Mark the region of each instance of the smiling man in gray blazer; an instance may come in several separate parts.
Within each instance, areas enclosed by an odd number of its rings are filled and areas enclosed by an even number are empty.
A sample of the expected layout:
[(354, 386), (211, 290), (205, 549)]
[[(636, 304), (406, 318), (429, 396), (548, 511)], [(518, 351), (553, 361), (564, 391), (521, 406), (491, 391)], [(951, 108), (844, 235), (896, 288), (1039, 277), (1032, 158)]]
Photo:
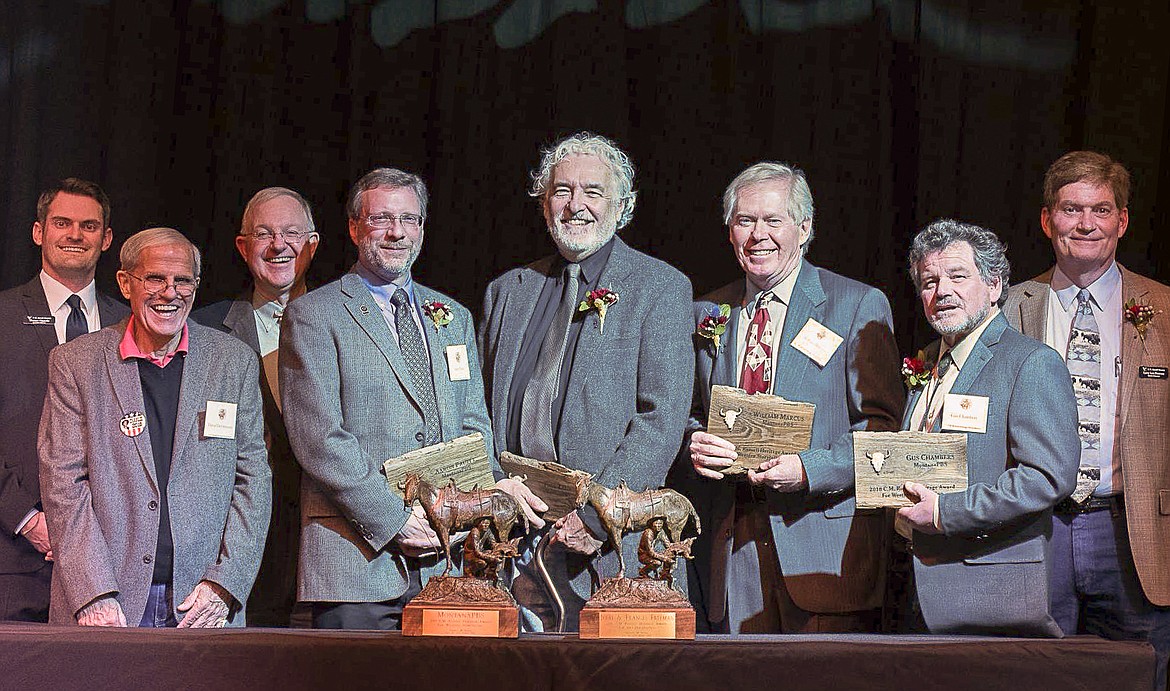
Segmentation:
[(130, 237), (122, 247), (118, 284), (132, 306), (129, 320), (54, 348), (49, 361), (49, 387), (39, 433), (40, 481), (57, 563), (53, 574), (50, 623), (95, 626), (200, 627), (243, 626), (245, 605), (259, 566), (270, 513), (271, 482), (264, 444), (257, 360), (239, 340), (187, 320), (200, 274), (199, 250), (175, 229), (153, 228)]
[[(349, 233), (360, 254), (352, 272), (290, 303), (282, 321), (279, 373), (285, 420), (293, 449), (302, 467), (302, 527), (299, 572), (299, 600), (312, 602), (313, 624), (317, 628), (400, 629), (402, 608), (441, 567), (434, 552), (439, 543), (417, 504), (412, 512), (389, 487), (381, 469), (385, 459), (474, 432), (482, 433), (489, 450), (492, 444), (470, 313), (453, 299), (412, 281), (410, 270), (422, 249), (428, 197), (425, 185), (418, 175), (381, 167), (363, 176), (351, 189), (347, 205)], [(515, 481), (501, 480), (497, 487), (522, 495), (527, 489)]]
[[(912, 542), (914, 574), (921, 613), (931, 633), (1038, 636), (1062, 635), (1050, 612), (1048, 579), (1052, 508), (1075, 489), (1080, 446), (1076, 404), (1067, 368), (1057, 352), (1011, 328), (997, 306), (1002, 303), (1010, 269), (1002, 242), (989, 230), (944, 219), (928, 226), (914, 238), (909, 258), (910, 272), (929, 323), (942, 337), (926, 349), (927, 362), (938, 363), (929, 381), (910, 392), (904, 429), (967, 433), (968, 489), (939, 495), (919, 483), (908, 482), (903, 490), (914, 506), (898, 509), (895, 528)], [(977, 412), (962, 418), (953, 414), (957, 409)]]
[[(707, 528), (696, 545), (695, 575), (713, 632), (736, 633), (844, 632), (874, 630), (884, 585), (884, 522), (881, 513), (855, 513), (851, 430), (896, 430), (904, 403), (889, 303), (881, 291), (809, 264), (803, 257), (813, 237), (814, 202), (803, 172), (781, 163), (761, 162), (746, 169), (729, 184), (723, 198), (724, 222), (744, 277), (695, 302), (695, 325), (719, 316), (721, 304), (731, 309), (719, 345), (701, 325), (695, 333), (696, 377), (690, 436), (682, 485), (693, 498)], [(816, 404), (810, 449), (770, 459), (738, 482), (721, 473), (737, 455), (733, 444), (707, 428), (711, 386), (717, 384)], [(823, 351), (810, 347), (809, 325), (824, 329), (836, 346)]]
[[(508, 272), (493, 281), (486, 292), (480, 340), (496, 448), (590, 472), (596, 482), (613, 488), (624, 479), (633, 490), (661, 486), (680, 442), (687, 412), (693, 363), (689, 345), (691, 287), (688, 279), (673, 267), (630, 248), (615, 232), (631, 221), (634, 207), (633, 168), (627, 155), (603, 137), (582, 133), (563, 139), (545, 152), (529, 193), (538, 200), (557, 253)], [(567, 626), (575, 630), (579, 611), (589, 594), (587, 563), (604, 533), (588, 508), (557, 521), (554, 539), (568, 551), (552, 550), (549, 570), (565, 603)], [(527, 630), (541, 630), (552, 626), (554, 615), (546, 588), (531, 568), (531, 549), (521, 561), (513, 591), (522, 606)], [(615, 575), (617, 555), (605, 554), (597, 567), (604, 576)], [(626, 564), (637, 563), (635, 540), (626, 545)]]

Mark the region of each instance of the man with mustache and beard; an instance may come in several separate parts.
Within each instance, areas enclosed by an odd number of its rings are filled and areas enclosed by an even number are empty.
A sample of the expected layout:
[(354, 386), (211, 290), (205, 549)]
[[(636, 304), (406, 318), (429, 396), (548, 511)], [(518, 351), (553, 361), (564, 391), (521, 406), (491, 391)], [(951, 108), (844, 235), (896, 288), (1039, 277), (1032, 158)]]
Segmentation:
[[(624, 479), (633, 490), (661, 485), (678, 449), (689, 406), (693, 359), (690, 343), (690, 280), (673, 267), (630, 248), (615, 232), (631, 221), (634, 207), (633, 168), (627, 155), (608, 139), (585, 132), (562, 139), (544, 153), (529, 193), (537, 199), (557, 253), (508, 272), (493, 281), (487, 290), (479, 339), (497, 452), (508, 451), (542, 461), (554, 461), (592, 474), (594, 481), (612, 488)], [(579, 612), (590, 593), (589, 562), (605, 534), (591, 509), (583, 508), (555, 522), (553, 542), (566, 548), (549, 552), (549, 572), (564, 600), (567, 628), (577, 629)], [(553, 605), (532, 563), (532, 548), (543, 532), (530, 540), (512, 586), (526, 630), (548, 630), (554, 623)], [(598, 561), (598, 571), (609, 577), (617, 568), (616, 554), (605, 554)], [(625, 563), (637, 564), (636, 544), (626, 544)]]
[(260, 383), (264, 403), (265, 435), (273, 477), (273, 513), (261, 568), (249, 604), (249, 625), (288, 627), (296, 600), (296, 562), (298, 557), (300, 469), (292, 453), (281, 412), (277, 375), (281, 318), (290, 301), (306, 293), (305, 276), (320, 242), (308, 202), (298, 192), (278, 186), (259, 190), (245, 206), (236, 245), (252, 277), (252, 286), (236, 299), (224, 300), (201, 308), (191, 315), (196, 321), (236, 336), (253, 350), (261, 360)]
[(52, 548), (40, 502), (36, 440), (47, 384), (47, 363), (50, 350), (59, 344), (117, 322), (130, 313), (125, 305), (96, 290), (94, 278), (98, 258), (112, 243), (109, 199), (97, 184), (69, 177), (41, 193), (37, 206), (37, 218), (32, 227), (33, 242), (41, 248), (42, 270), (30, 282), (0, 293), (0, 382), (0, 450), (0, 556), (0, 620), (47, 621), (52, 567)]
[[(411, 270), (423, 244), (428, 194), (419, 176), (391, 168), (378, 168), (363, 176), (351, 189), (347, 203), (349, 236), (359, 250), (359, 260), (348, 274), (290, 303), (282, 319), (279, 385), (290, 443), (303, 471), (301, 487), (302, 526), (298, 580), (298, 599), (311, 603), (314, 628), (400, 629), (403, 607), (443, 565), (435, 551), (439, 543), (420, 508), (404, 509), (402, 499), (391, 492), (381, 468), (386, 459), (478, 431), (490, 450), (492, 443), (470, 312), (449, 297), (412, 281)], [(536, 500), (520, 482), (502, 479), (496, 485), (520, 499)]]
[[(854, 511), (852, 430), (889, 431), (898, 429), (904, 403), (889, 303), (879, 290), (814, 266), (804, 258), (814, 233), (814, 201), (803, 171), (777, 162), (761, 162), (747, 168), (728, 185), (723, 196), (724, 225), (743, 276), (695, 302), (696, 325), (725, 305), (731, 309), (721, 344), (696, 335), (695, 403), (679, 473), (708, 529), (697, 540), (694, 574), (714, 633), (796, 633), (868, 631), (876, 628), (886, 563), (882, 548), (887, 524), (880, 513)], [(711, 389), (716, 384), (816, 404), (810, 449), (771, 458), (737, 481), (723, 475), (736, 456), (735, 445), (719, 435), (721, 429), (706, 430)], [(828, 353), (810, 348), (811, 323), (836, 344)]]
[(908, 481), (902, 490), (914, 505), (897, 510), (895, 529), (912, 543), (917, 600), (926, 626), (932, 633), (1037, 636), (1061, 636), (1061, 631), (1050, 613), (1048, 579), (1052, 508), (1075, 489), (1079, 452), (1076, 404), (1067, 368), (1056, 351), (1010, 327), (999, 309), (1010, 270), (1003, 245), (991, 231), (945, 219), (930, 224), (913, 239), (908, 266), (929, 323), (942, 337), (926, 349), (927, 361), (936, 364), (928, 381), (910, 392), (902, 428), (930, 432), (967, 432), (968, 489), (939, 494), (918, 483)]

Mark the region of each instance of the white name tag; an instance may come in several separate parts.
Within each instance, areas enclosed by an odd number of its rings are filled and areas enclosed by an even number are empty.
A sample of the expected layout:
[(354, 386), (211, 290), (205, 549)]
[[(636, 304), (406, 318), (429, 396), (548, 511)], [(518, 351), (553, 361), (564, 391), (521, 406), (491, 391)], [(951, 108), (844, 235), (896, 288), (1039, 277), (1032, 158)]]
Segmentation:
[(217, 438), (234, 439), (236, 435), (236, 429), (237, 404), (233, 403), (214, 401), (207, 401), (204, 423), (203, 436), (207, 438)]
[(989, 403), (989, 397), (960, 394), (947, 394), (944, 400), (941, 424), (941, 430), (946, 431), (950, 430), (968, 432), (985, 433)]
[(447, 346), (445, 351), (449, 374), (450, 381), (461, 381), (470, 379), (470, 367), (468, 361), (467, 349), (465, 344)]
[(820, 367), (824, 367), (842, 342), (843, 338), (815, 320), (810, 318), (794, 339), (791, 345), (817, 363)]

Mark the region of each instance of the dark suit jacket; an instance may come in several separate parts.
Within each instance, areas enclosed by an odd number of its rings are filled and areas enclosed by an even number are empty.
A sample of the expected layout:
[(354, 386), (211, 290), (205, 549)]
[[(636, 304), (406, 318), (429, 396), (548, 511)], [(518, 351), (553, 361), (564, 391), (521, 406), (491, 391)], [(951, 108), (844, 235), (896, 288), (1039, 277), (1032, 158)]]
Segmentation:
[[(26, 316), (49, 316), (49, 308), (38, 273), (27, 283), (0, 293), (0, 574), (29, 572), (41, 568), (45, 563), (43, 557), (25, 538), (13, 535), (16, 527), (33, 507), (40, 502), (36, 445), (38, 428), (47, 384), (47, 363), (50, 350), (58, 345), (54, 325), (29, 325), (24, 323)], [(130, 313), (125, 305), (98, 291), (97, 300), (102, 326), (114, 325)]]
[[(898, 429), (905, 401), (889, 303), (881, 291), (802, 261), (784, 321), (772, 392), (787, 399), (816, 404), (811, 449), (800, 454), (808, 478), (809, 490), (796, 493), (767, 492), (774, 544), (789, 593), (796, 604), (805, 610), (823, 613), (857, 611), (880, 605), (884, 582), (883, 517), (879, 511), (855, 515), (852, 430), (889, 431)], [(695, 302), (695, 325), (712, 309), (727, 303), (733, 310), (719, 349), (709, 340), (695, 333), (696, 373), (690, 431), (706, 429), (712, 385), (737, 386), (738, 320), (746, 283), (742, 278)], [(710, 618), (722, 621), (727, 591), (735, 586), (725, 582), (725, 566), (731, 550), (730, 533), (735, 497), (733, 480), (711, 481), (695, 476), (686, 446), (679, 464), (689, 474), (706, 530), (700, 555), (711, 560), (709, 581), (703, 584)], [(790, 344), (811, 317), (845, 339), (823, 368)]]
[[(252, 625), (271, 626), (287, 626), (296, 598), (296, 566), (299, 549), (300, 520), (299, 499), (301, 472), (291, 448), (283, 419), (265, 368), (262, 363), (259, 372), (269, 464), (273, 475), (273, 512), (261, 567), (249, 604), (249, 620)], [(205, 306), (192, 313), (191, 318), (197, 322), (235, 336), (260, 357), (260, 346), (250, 293)]]
[[(45, 508), (57, 562), (53, 575), (50, 623), (73, 624), (78, 610), (100, 595), (115, 593), (129, 624), (140, 621), (147, 602), (160, 523), (158, 508), (159, 492), (149, 428), (133, 438), (119, 431), (120, 422), (126, 414), (145, 411), (137, 360), (122, 360), (118, 349), (127, 324), (123, 322), (76, 339), (54, 350), (49, 361), (49, 387), (41, 422), (38, 449)], [(167, 492), (174, 549), (173, 581), (175, 606), (204, 578), (221, 585), (242, 605), (246, 604), (260, 561), (271, 510), (271, 477), (266, 457), (256, 361), (238, 340), (188, 320), (190, 350), (184, 363), (175, 428), (173, 458)], [(207, 401), (237, 403), (235, 438), (208, 438), (202, 433)], [(243, 626), (245, 614), (244, 608), (233, 609), (227, 625)]]
[[(1080, 446), (1076, 407), (1069, 373), (1061, 357), (1049, 347), (1012, 329), (1002, 315), (996, 315), (980, 336), (950, 391), (989, 398), (986, 433), (967, 432), (968, 490), (941, 494), (938, 501), (943, 535), (914, 534), (914, 568), (918, 597), (925, 622), (932, 633), (1061, 636), (1060, 630), (1049, 614), (1047, 555), (1052, 507), (1075, 489)], [(904, 429), (923, 390), (921, 386), (910, 393), (903, 422)], [(936, 362), (940, 345), (937, 341), (926, 350), (928, 361)]]
[[(1115, 453), (1119, 454), (1124, 470), (1123, 479), (1129, 540), (1137, 573), (1147, 600), (1158, 606), (1170, 606), (1170, 436), (1170, 380), (1138, 376), (1143, 367), (1170, 368), (1170, 287), (1133, 273), (1119, 266), (1122, 278), (1122, 301), (1134, 300), (1152, 305), (1160, 314), (1148, 325), (1144, 339), (1139, 336), (1135, 327), (1123, 321), (1121, 329), (1121, 374), (1116, 411)], [(1052, 275), (1051, 271), (1011, 288), (1004, 311), (1009, 323), (1039, 341), (1044, 339), (1047, 321), (1048, 296)]]
[[(568, 381), (556, 445), (561, 464), (592, 473), (596, 482), (614, 488), (623, 478), (633, 490), (661, 486), (676, 453), (685, 426), (693, 367), (690, 343), (690, 306), (693, 294), (689, 280), (675, 268), (631, 248), (618, 237), (597, 285), (618, 293), (619, 301), (609, 308), (602, 334), (596, 313), (588, 313), (579, 337), (575, 360), (567, 373)], [(521, 342), (555, 256), (550, 256), (524, 267), (513, 269), (491, 282), (485, 296), (484, 316), (479, 335), (486, 393), (491, 413), (497, 453), (506, 450), (508, 422), (508, 397)], [(573, 591), (583, 598), (589, 597), (589, 573), (580, 570), (572, 580)], [(616, 556), (608, 555), (599, 562), (599, 572), (608, 577), (618, 568)], [(636, 540), (626, 540), (624, 553), (627, 564), (637, 564)], [(566, 588), (567, 574), (551, 574)]]

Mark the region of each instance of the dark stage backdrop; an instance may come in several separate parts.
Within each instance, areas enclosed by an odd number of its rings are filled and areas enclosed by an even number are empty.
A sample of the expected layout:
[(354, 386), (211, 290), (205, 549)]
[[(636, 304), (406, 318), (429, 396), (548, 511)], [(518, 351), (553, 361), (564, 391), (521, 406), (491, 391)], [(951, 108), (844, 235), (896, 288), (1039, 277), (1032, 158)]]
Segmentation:
[(145, 226), (170, 225), (181, 229), (207, 253), (201, 303), (228, 296), (243, 287), (246, 269), (232, 246), (243, 204), (260, 186), (283, 185), (298, 189), (313, 203), (323, 241), (310, 277), (320, 284), (346, 270), (356, 256), (346, 233), (342, 200), (351, 181), (374, 166), (390, 165), (421, 173), (433, 191), (425, 247), (415, 275), (477, 310), (490, 278), (551, 251), (535, 201), (524, 193), (539, 149), (563, 134), (586, 128), (615, 138), (638, 167), (636, 218), (622, 234), (629, 243), (683, 269), (701, 294), (739, 276), (720, 220), (720, 191), (741, 168), (762, 158), (792, 162), (807, 170), (817, 206), (812, 262), (878, 286), (891, 295), (901, 349), (909, 351), (929, 338), (902, 263), (912, 233), (933, 218), (954, 217), (992, 227), (1007, 241), (1017, 280), (1040, 272), (1051, 260), (1038, 224), (1041, 176), (1051, 160), (1072, 147), (1109, 151), (1129, 166), (1135, 177), (1130, 230), (1119, 253), (1126, 265), (1166, 281), (1170, 276), (1164, 228), (1170, 225), (1170, 166), (1165, 151), (1170, 12), (1164, 0), (1131, 3), (998, 0), (381, 0), (142, 0), (0, 0), (0, 288), (26, 281), (40, 264), (30, 233), (37, 193), (50, 179), (73, 175), (96, 180), (111, 194), (116, 242), (99, 269), (99, 285), (111, 290), (120, 240)]

